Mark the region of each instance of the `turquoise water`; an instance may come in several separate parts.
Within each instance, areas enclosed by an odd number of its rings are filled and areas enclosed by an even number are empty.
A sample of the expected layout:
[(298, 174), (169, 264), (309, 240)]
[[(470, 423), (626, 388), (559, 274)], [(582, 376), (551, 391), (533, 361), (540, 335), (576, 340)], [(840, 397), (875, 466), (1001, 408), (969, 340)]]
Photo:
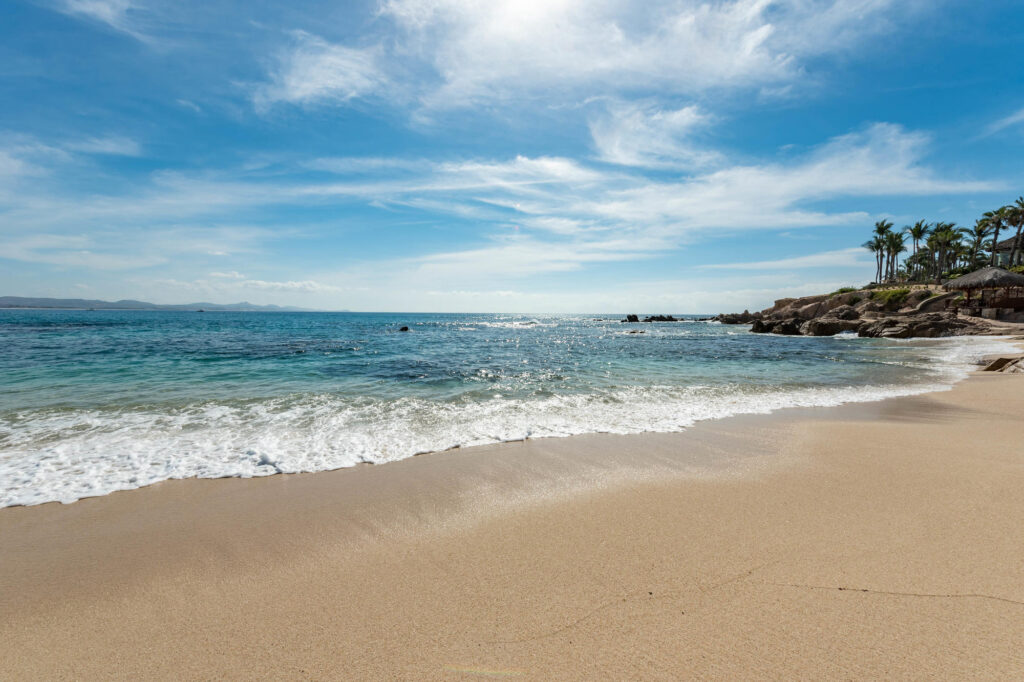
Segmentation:
[(901, 341), (871, 339), (782, 337), (749, 334), (746, 327), (693, 322), (623, 325), (620, 316), (541, 316), (442, 314), (243, 313), (4, 310), (0, 320), (0, 506), (71, 500), (174, 478), (266, 475), (278, 472), (314, 471), (401, 459), (421, 452), (524, 438), (602, 432), (677, 431), (703, 419), (803, 405), (828, 405), (934, 390), (961, 378), (979, 356), (1002, 348), (999, 340), (964, 339)]

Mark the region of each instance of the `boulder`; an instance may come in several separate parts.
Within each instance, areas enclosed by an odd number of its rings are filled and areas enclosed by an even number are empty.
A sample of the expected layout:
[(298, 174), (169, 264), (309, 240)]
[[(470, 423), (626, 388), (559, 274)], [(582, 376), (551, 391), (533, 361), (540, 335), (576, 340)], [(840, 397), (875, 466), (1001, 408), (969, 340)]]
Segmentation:
[(829, 317), (833, 317), (840, 320), (856, 320), (860, 318), (860, 314), (856, 309), (849, 305), (840, 305), (829, 312)]
[(713, 319), (722, 323), (723, 324), (748, 324), (761, 317), (761, 313), (750, 313), (749, 310), (744, 310), (743, 313), (723, 314), (719, 315)]
[(679, 320), (670, 315), (666, 316), (662, 315), (647, 316), (643, 321), (646, 322), (675, 322)]
[(884, 306), (881, 304), (875, 301), (864, 299), (853, 306), (855, 310), (862, 314), (866, 312), (876, 312), (882, 310)]
[(626, 318), (621, 321), (626, 322), (639, 322), (639, 318), (638, 315), (634, 314), (628, 314)]
[(796, 316), (805, 320), (809, 320), (819, 316), (824, 313), (827, 307), (827, 303), (824, 301), (816, 301), (800, 306), (796, 312)]
[(861, 323), (859, 320), (846, 320), (835, 317), (821, 317), (804, 322), (800, 328), (800, 332), (805, 335), (812, 336), (832, 336), (842, 332), (853, 331), (857, 331)]
[(408, 326), (403, 326), (397, 331), (402, 332), (409, 332), (410, 330)]
[(984, 324), (960, 319), (950, 313), (926, 313), (909, 316), (904, 315), (887, 317), (876, 320), (862, 322), (857, 331), (859, 336), (866, 337), (895, 338), (933, 338), (957, 335), (983, 334), (989, 331), (989, 327)]

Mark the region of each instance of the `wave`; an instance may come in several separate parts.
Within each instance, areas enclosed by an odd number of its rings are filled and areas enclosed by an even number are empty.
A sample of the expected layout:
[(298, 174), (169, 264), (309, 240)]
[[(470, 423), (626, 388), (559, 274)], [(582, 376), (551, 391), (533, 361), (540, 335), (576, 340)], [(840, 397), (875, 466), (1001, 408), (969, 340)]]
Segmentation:
[(365, 463), (390, 462), (426, 452), (530, 438), (571, 436), (586, 433), (670, 432), (684, 430), (699, 421), (741, 414), (766, 413), (789, 407), (831, 406), (943, 390), (968, 374), (978, 356), (1005, 350), (1007, 342), (996, 339), (941, 340), (924, 346), (935, 363), (926, 380), (913, 384), (888, 383), (860, 386), (767, 386), (748, 384), (673, 386), (630, 386), (579, 393), (517, 399), (496, 395), (474, 400), (433, 401), (417, 397), (377, 399), (326, 394), (299, 394), (276, 398), (110, 408), (52, 408), (16, 411), (0, 417), (0, 506), (64, 502), (147, 485), (168, 479), (238, 477), (330, 470)]

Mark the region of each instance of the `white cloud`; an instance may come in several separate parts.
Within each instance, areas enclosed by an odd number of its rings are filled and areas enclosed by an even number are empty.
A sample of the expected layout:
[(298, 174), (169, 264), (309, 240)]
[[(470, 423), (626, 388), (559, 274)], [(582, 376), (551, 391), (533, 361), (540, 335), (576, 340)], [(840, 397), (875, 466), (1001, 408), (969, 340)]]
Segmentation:
[(18, 177), (37, 174), (41, 172), (40, 169), (20, 158), (12, 151), (0, 150), (0, 178), (5, 178), (12, 179)]
[(90, 154), (129, 156), (139, 156), (141, 152), (141, 147), (136, 141), (122, 136), (108, 136), (98, 138), (94, 137), (70, 142), (65, 144), (65, 148), (71, 151)]
[(83, 17), (100, 22), (114, 29), (132, 36), (145, 42), (148, 38), (134, 26), (132, 14), (140, 10), (140, 6), (131, 0), (62, 0), (56, 8), (60, 11), (70, 15)]
[(307, 34), (297, 34), (296, 44), (285, 54), (255, 98), (259, 107), (278, 101), (308, 104), (317, 101), (345, 102), (381, 90), (385, 82), (394, 85), (389, 94), (411, 101), (417, 99), (428, 109), (447, 109), (489, 102), (516, 105), (522, 98), (577, 99), (593, 96), (690, 95), (731, 87), (784, 91), (802, 76), (805, 57), (841, 50), (889, 28), (894, 15), (925, 4), (917, 0), (732, 0), (652, 0), (642, 3), (614, 0), (385, 0), (380, 7), (378, 24), (369, 31), (377, 39), (373, 48), (335, 44)]
[(242, 280), (237, 283), (239, 287), (256, 289), (289, 292), (300, 292), (309, 293), (332, 292), (340, 291), (340, 287), (322, 284), (318, 282), (310, 280), (296, 281), (271, 281), (246, 279)]
[(703, 167), (720, 160), (720, 155), (715, 152), (698, 148), (687, 139), (699, 128), (707, 124), (709, 117), (695, 105), (676, 110), (663, 109), (650, 102), (629, 102), (615, 100), (607, 103), (607, 112), (590, 119), (590, 132), (602, 160), (616, 164), (645, 167)]
[(253, 96), (257, 107), (264, 108), (277, 102), (307, 105), (322, 101), (333, 101), (343, 103), (355, 98), (379, 92), (387, 84), (387, 78), (378, 65), (378, 51), (374, 48), (355, 48), (332, 44), (314, 35), (298, 31), (293, 34), (295, 43), (290, 50), (282, 54), (272, 74), (271, 82), (259, 87)]
[(444, 83), (428, 100), (432, 106), (445, 107), (558, 87), (658, 88), (668, 92), (687, 93), (709, 87), (780, 78), (792, 72), (791, 58), (765, 45), (774, 28), (763, 18), (766, 0), (739, 0), (714, 4), (657, 0), (639, 5), (621, 0), (586, 2), (582, 0), (495, 0), (485, 3), (468, 0), (390, 0), (383, 5), (382, 14), (396, 22), (406, 48), (432, 64)]
[(14, 237), (6, 240), (2, 254), (3, 258), (25, 262), (42, 263), (67, 267), (101, 270), (120, 270), (143, 269), (164, 263), (168, 260), (159, 254), (140, 254), (111, 249), (109, 245), (93, 237), (82, 235), (34, 234), (21, 237)]
[(991, 191), (999, 185), (938, 176), (923, 163), (929, 138), (890, 124), (877, 124), (863, 131), (838, 137), (802, 154), (769, 163), (726, 166), (674, 179), (655, 179), (627, 169), (606, 169), (559, 157), (516, 157), (506, 160), (421, 161), (377, 160), (357, 167), (401, 167), (402, 173), (348, 175), (353, 164), (342, 161), (331, 178), (310, 178), (307, 164), (277, 168), (273, 175), (236, 170), (156, 174), (146, 186), (127, 188), (120, 194), (70, 197), (40, 192), (41, 183), (0, 203), (6, 212), (0, 233), (94, 233), (95, 241), (82, 246), (14, 251), (14, 259), (80, 261), (84, 267), (112, 267), (119, 261), (133, 266), (173, 259), (175, 254), (217, 255), (225, 260), (210, 280), (225, 283), (252, 281), (251, 289), (313, 292), (315, 283), (341, 284), (305, 274), (280, 282), (249, 279), (226, 269), (239, 263), (229, 258), (266, 249), (269, 242), (295, 233), (291, 226), (262, 227), (219, 225), (222, 219), (273, 221), (274, 211), (361, 203), (382, 207), (422, 209), (429, 222), (442, 225), (448, 215), (470, 219), (479, 226), (477, 235), (464, 240), (463, 245), (404, 261), (394, 266), (413, 273), (435, 290), (506, 290), (503, 278), (520, 280), (535, 274), (575, 272), (600, 263), (641, 259), (672, 251), (692, 241), (730, 237), (743, 230), (790, 228), (871, 222), (867, 213), (844, 211), (834, 200), (870, 196), (937, 195)]
[(1007, 128), (1015, 126), (1024, 123), (1024, 108), (1015, 112), (990, 124), (986, 129), (986, 135), (991, 135), (999, 132)]
[(858, 247), (824, 252), (802, 256), (767, 261), (743, 262), (724, 264), (712, 264), (699, 266), (703, 269), (736, 270), (787, 270), (818, 268), (836, 268), (873, 266), (875, 260), (862, 248)]

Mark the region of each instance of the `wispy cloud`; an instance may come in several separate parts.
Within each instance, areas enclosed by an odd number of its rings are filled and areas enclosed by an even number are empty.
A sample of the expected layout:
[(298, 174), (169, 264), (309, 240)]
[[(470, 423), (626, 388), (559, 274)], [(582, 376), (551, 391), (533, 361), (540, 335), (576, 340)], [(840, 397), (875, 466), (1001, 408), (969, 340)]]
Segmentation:
[(307, 105), (323, 101), (346, 102), (355, 98), (375, 93), (386, 85), (387, 77), (378, 64), (379, 57), (377, 48), (358, 48), (332, 44), (316, 36), (297, 30), (293, 35), (294, 44), (281, 55), (272, 73), (270, 82), (258, 87), (252, 97), (258, 108), (265, 108), (277, 102)]
[(132, 15), (140, 10), (139, 5), (131, 0), (60, 0), (56, 8), (67, 14), (88, 19), (102, 23), (113, 29), (131, 36), (139, 40), (148, 41), (149, 37), (140, 31), (133, 21)]
[(694, 105), (678, 109), (664, 109), (651, 102), (629, 102), (621, 100), (613, 100), (606, 103), (606, 111), (592, 118), (588, 126), (601, 159), (610, 163), (632, 166), (657, 168), (664, 167), (701, 168), (721, 160), (721, 155), (716, 152), (698, 147), (690, 139), (696, 130), (707, 125), (710, 117)]
[(196, 292), (212, 296), (242, 296), (267, 292), (290, 294), (333, 294), (345, 290), (341, 287), (312, 280), (292, 280), (278, 281), (218, 276), (225, 273), (211, 273), (212, 279), (181, 280), (177, 279), (160, 279), (158, 283), (179, 291)]
[(426, 275), (444, 272), (521, 274), (573, 271), (595, 263), (640, 259), (697, 240), (740, 231), (848, 224), (869, 219), (866, 213), (822, 208), (823, 203), (846, 198), (987, 192), (1001, 187), (997, 183), (939, 176), (924, 163), (929, 137), (891, 124), (877, 124), (861, 131), (841, 136), (786, 162), (726, 166), (680, 178), (656, 180), (642, 173), (597, 167), (566, 158), (548, 157), (435, 162), (371, 161), (369, 167), (396, 166), (402, 173), (349, 175), (352, 163), (342, 160), (328, 178), (310, 179), (306, 164), (267, 176), (239, 171), (157, 173), (147, 186), (116, 194), (69, 197), (33, 194), (11, 195), (6, 204), (5, 231), (60, 233), (85, 230), (120, 231), (131, 236), (114, 244), (139, 243), (139, 225), (148, 227), (145, 238), (153, 254), (157, 244), (173, 254), (187, 244), (196, 253), (211, 255), (243, 253), (270, 239), (284, 239), (287, 229), (184, 228), (180, 225), (217, 224), (231, 217), (264, 219), (268, 209), (357, 204), (422, 210), (437, 221), (447, 215), (471, 219), (480, 226), (478, 239), (469, 246), (422, 256), (415, 265)]
[(764, 261), (727, 263), (728, 264), (710, 264), (698, 266), (702, 269), (717, 270), (786, 270), (820, 268), (835, 268), (858, 267), (874, 264), (873, 258), (866, 257), (865, 249), (859, 248), (849, 248), (796, 257)]
[(985, 136), (993, 135), (1001, 131), (1024, 123), (1024, 108), (1015, 112), (990, 124), (985, 131)]
[(373, 47), (344, 45), (299, 32), (254, 98), (259, 107), (280, 101), (307, 104), (317, 101), (343, 103), (381, 90), (384, 83), (391, 83), (390, 93), (430, 110), (448, 109), (495, 101), (514, 106), (523, 100), (601, 96), (632, 94), (688, 95), (731, 88), (780, 89), (792, 86), (803, 73), (805, 58), (842, 49), (890, 28), (895, 16), (923, 4), (917, 0), (730, 0), (713, 3), (696, 0), (652, 0), (648, 2), (567, 0), (491, 0), (384, 0), (370, 35), (378, 39)]
[(141, 146), (134, 140), (120, 136), (106, 136), (108, 137), (90, 138), (65, 143), (65, 148), (71, 151), (92, 154), (127, 156), (141, 156)]

